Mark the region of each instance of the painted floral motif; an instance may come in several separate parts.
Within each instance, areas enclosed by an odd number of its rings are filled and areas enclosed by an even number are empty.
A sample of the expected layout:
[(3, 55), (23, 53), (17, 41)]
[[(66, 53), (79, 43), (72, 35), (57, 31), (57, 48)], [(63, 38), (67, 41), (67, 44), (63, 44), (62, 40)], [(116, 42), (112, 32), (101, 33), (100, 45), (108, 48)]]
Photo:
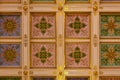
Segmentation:
[(90, 27), (89, 22), (89, 15), (87, 14), (66, 14), (66, 38), (89, 38), (90, 33), (89, 32)]
[(0, 44), (0, 66), (20, 66), (20, 44)]
[(90, 0), (65, 0), (68, 2), (88, 2)]
[(66, 67), (69, 68), (73, 68), (78, 67), (76, 68), (85, 67), (89, 67), (89, 44), (83, 43), (82, 44), (76, 43), (77, 44), (71, 43), (67, 43), (66, 46)]
[(76, 34), (77, 32), (77, 35), (80, 31), (80, 29), (85, 27), (86, 25), (83, 23), (81, 23), (79, 18), (77, 17), (76, 16), (75, 21), (74, 23), (70, 23), (69, 27), (72, 28), (74, 28)]
[(120, 15), (101, 15), (101, 23), (100, 21), (101, 27), (101, 37), (104, 37), (102, 38), (107, 37), (115, 37), (120, 36)]
[(14, 2), (20, 3), (21, 0), (0, 0), (0, 2), (10, 3), (9, 2), (15, 3)]
[(56, 62), (55, 57), (56, 53), (55, 48), (55, 44), (53, 43), (44, 44), (40, 43), (32, 43), (31, 46), (31, 51), (32, 49), (31, 54), (31, 62), (32, 60), (31, 64), (32, 62), (32, 67), (39, 67), (44, 68), (51, 67), (49, 68), (56, 67)]
[(82, 78), (67, 78), (67, 80), (90, 80), (88, 78), (84, 78), (80, 77)]
[(106, 77), (100, 77), (100, 80), (120, 80), (120, 77), (118, 76), (106, 76), (108, 77), (104, 76)]
[(43, 17), (41, 20), (41, 22), (36, 24), (35, 27), (40, 29), (42, 34), (44, 35), (46, 32), (47, 28), (49, 28), (53, 26), (49, 23), (47, 23), (45, 18)]
[(32, 27), (31, 28), (32, 32), (31, 37), (34, 38), (55, 38), (55, 15), (53, 14), (44, 14), (40, 13), (42, 14), (32, 14)]
[(40, 58), (42, 63), (44, 64), (46, 61), (46, 59), (52, 56), (51, 53), (47, 52), (46, 53), (46, 49), (43, 45), (40, 51), (41, 52), (36, 53), (35, 57), (36, 56), (38, 58)]
[(53, 78), (33, 78), (33, 80), (56, 80)]
[(20, 26), (21, 20), (20, 22), (21, 18), (20, 20), (20, 15), (0, 15), (0, 37), (9, 37), (7, 36), (12, 37), (12, 36), (16, 37), (20, 36)]
[(81, 58), (85, 57), (87, 55), (85, 53), (81, 52), (79, 47), (78, 46), (74, 49), (76, 50), (72, 53), (71, 52), (69, 56), (75, 59), (75, 63), (79, 63)]
[(21, 78), (15, 77), (0, 77), (0, 80), (21, 80)]
[(100, 55), (101, 59), (101, 66), (105, 67), (106, 66), (114, 66), (112, 67), (116, 66), (120, 66), (120, 44), (106, 44), (102, 43), (101, 46), (101, 52), (100, 50), (101, 57)]

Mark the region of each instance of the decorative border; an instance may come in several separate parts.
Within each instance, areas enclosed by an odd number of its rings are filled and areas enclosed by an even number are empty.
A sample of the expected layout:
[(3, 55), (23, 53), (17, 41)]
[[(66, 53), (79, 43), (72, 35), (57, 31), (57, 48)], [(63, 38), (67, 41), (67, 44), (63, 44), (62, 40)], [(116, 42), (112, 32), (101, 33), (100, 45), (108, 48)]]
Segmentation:
[[(66, 12), (65, 14), (65, 18), (64, 27), (65, 25), (64, 30), (64, 39), (91, 39), (91, 28), (92, 30), (91, 25), (91, 20), (92, 16), (91, 18), (91, 13), (87, 12)], [(66, 38), (66, 15), (68, 15), (69, 14), (80, 14), (89, 15), (89, 37), (87, 38)]]
[(70, 1), (65, 0), (65, 4), (89, 4), (93, 1), (92, 0), (84, 1), (86, 2), (78, 1), (74, 1), (68, 2)]
[[(101, 65), (99, 65), (99, 69), (114, 69), (112, 68), (116, 69), (120, 69), (120, 66), (113, 66), (115, 67), (111, 66), (107, 67), (109, 66), (105, 67), (106, 66), (102, 67)], [(100, 44), (103, 43), (102, 44), (106, 43), (107, 44), (116, 44), (114, 43), (120, 44), (119, 42), (104, 42), (100, 42)], [(101, 49), (99, 44), (99, 62), (100, 64), (101, 62), (101, 58), (100, 49)]]
[(3, 68), (1, 69), (6, 68), (11, 68), (9, 69), (13, 68), (18, 69), (22, 68), (22, 46), (21, 42), (3, 42), (1, 43), (0, 41), (0, 44), (20, 44), (20, 66), (3, 66), (1, 67), (0, 65), (0, 69)]
[[(64, 55), (65, 65), (65, 69), (91, 69), (91, 62), (92, 64), (91, 57), (91, 42), (80, 42), (82, 43), (78, 42), (65, 42), (64, 51)], [(71, 68), (72, 67), (66, 67), (66, 43), (73, 44), (77, 43), (78, 44), (89, 44), (89, 67), (78, 67), (80, 68), (77, 67), (73, 68), (75, 67)]]
[[(30, 42), (30, 68), (33, 69), (47, 69), (47, 68), (50, 69), (56, 69), (57, 67), (57, 47), (56, 42)], [(32, 67), (31, 61), (32, 62), (31, 56), (31, 52), (32, 48), (31, 45), (34, 43), (38, 43), (45, 44), (54, 43), (55, 45), (55, 67), (45, 67), (45, 68), (41, 67)]]
[[(56, 18), (56, 13), (54, 12), (31, 12), (30, 15), (30, 33), (29, 31), (30, 35), (30, 39), (57, 39), (57, 33), (56, 35), (57, 31)], [(47, 14), (51, 14), (55, 15), (55, 37), (53, 38), (32, 38), (32, 32), (31, 34), (32, 30), (32, 15), (35, 14), (42, 14), (46, 15)]]
[(56, 0), (49, 2), (51, 1), (43, 1), (39, 2), (39, 1), (34, 2), (31, 0), (29, 0), (31, 4), (55, 4), (56, 2)]
[(22, 26), (23, 28), (22, 23), (22, 14), (19, 12), (9, 12), (11, 13), (7, 12), (9, 13), (0, 13), (0, 15), (20, 15), (20, 19), (21, 23), (20, 24), (20, 36), (18, 37), (12, 36), (8, 36), (2, 37), (4, 36), (0, 37), (0, 39), (4, 39), (2, 38), (7, 39), (17, 39), (22, 38)]
[(100, 33), (101, 35), (101, 30), (100, 32), (101, 28), (100, 23), (101, 15), (120, 15), (120, 13), (118, 12), (112, 12), (114, 13), (110, 12), (100, 12), (99, 19), (99, 38), (102, 39), (119, 39), (120, 37), (120, 36), (116, 37), (118, 36), (113, 37), (115, 36), (108, 37), (110, 36), (106, 37), (108, 36), (102, 37), (101, 37)]

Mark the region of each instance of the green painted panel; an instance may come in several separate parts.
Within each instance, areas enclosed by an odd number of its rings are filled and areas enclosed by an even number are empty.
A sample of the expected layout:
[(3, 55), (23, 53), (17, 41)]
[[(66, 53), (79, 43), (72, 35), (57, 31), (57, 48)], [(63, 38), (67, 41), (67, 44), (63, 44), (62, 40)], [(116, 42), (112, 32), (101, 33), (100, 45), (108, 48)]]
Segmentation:
[(116, 15), (112, 14), (114, 15), (101, 15), (100, 20), (100, 34), (101, 38), (109, 38), (107, 37), (111, 38), (120, 37), (120, 15)]
[(100, 46), (100, 63), (101, 67), (116, 67), (120, 66), (120, 44), (116, 43), (101, 43)]

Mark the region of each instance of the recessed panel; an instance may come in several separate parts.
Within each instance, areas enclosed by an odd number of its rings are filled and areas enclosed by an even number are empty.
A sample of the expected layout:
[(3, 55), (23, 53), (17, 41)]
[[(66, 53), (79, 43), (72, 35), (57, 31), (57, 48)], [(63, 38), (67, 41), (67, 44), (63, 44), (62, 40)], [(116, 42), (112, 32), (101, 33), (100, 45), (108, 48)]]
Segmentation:
[(90, 49), (90, 44), (88, 43), (66, 43), (65, 56), (66, 54), (66, 68), (80, 68), (85, 67), (83, 68), (89, 67), (90, 58), (89, 60), (90, 53), (90, 51), (89, 47)]
[(120, 14), (102, 14), (100, 17), (100, 37), (103, 38), (120, 38)]
[(90, 36), (90, 15), (85, 13), (84, 14), (80, 13), (81, 14), (77, 13), (79, 14), (75, 13), (71, 14), (73, 13), (67, 13), (66, 16), (66, 21), (65, 30), (65, 34), (66, 38), (89, 38)]
[(55, 38), (55, 33), (56, 29), (55, 31), (56, 25), (56, 19), (55, 14), (49, 13), (35, 13), (31, 15), (31, 21), (32, 19), (31, 24), (31, 38)]
[(6, 38), (17, 38), (21, 36), (21, 15), (20, 14), (16, 14), (12, 13), (14, 14), (10, 13), (12, 14), (0, 14), (0, 39), (1, 37)]
[(31, 43), (31, 66), (34, 68), (55, 68), (56, 66), (56, 48), (55, 43)]
[(19, 67), (21, 63), (20, 59), (21, 55), (21, 47), (19, 43), (18, 44), (16, 43), (10, 44), (12, 43), (8, 44), (7, 43), (5, 44), (1, 44), (0, 42), (0, 67)]
[(106, 67), (119, 67), (120, 65), (120, 44), (118, 43), (101, 43), (100, 46), (100, 66), (105, 68)]

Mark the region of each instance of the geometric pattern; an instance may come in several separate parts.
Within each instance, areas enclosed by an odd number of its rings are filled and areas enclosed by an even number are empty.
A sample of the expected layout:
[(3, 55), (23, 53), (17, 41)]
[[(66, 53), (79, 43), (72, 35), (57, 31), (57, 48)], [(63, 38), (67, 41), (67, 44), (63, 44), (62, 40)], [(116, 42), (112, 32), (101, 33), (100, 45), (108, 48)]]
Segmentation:
[(11, 15), (10, 14), (8, 15), (0, 15), (0, 37), (20, 37), (20, 36), (21, 32), (20, 34), (21, 30), (21, 18), (19, 14), (15, 14)]
[(120, 44), (116, 43), (101, 43), (100, 46), (100, 63), (101, 67), (116, 67), (120, 66)]
[(56, 67), (56, 58), (55, 60), (56, 56), (56, 48), (55, 50), (56, 46), (55, 48), (55, 43), (31, 43), (31, 62), (32, 60), (31, 64), (32, 62), (31, 66), (33, 67), (46, 68), (50, 67), (48, 68), (52, 68)]
[(53, 78), (34, 78), (31, 80), (56, 80)]
[(65, 0), (68, 2), (88, 2), (90, 0)]
[(81, 77), (79, 78), (68, 78), (65, 80), (89, 80), (89, 78), (86, 78), (82, 77), (84, 78)]
[(15, 2), (20, 3), (21, 0), (0, 0), (0, 3), (4, 2), (3, 3), (5, 2), (6, 3), (17, 3)]
[(89, 61), (90, 63), (89, 58), (89, 53), (90, 55), (89, 47), (89, 43), (66, 43), (66, 52), (65, 50), (66, 56), (66, 68), (78, 68), (85, 67), (89, 67)]
[(89, 16), (91, 15), (87, 14), (74, 14), (76, 13), (72, 14), (73, 13), (69, 14), (66, 14), (66, 33), (65, 31), (66, 35), (65, 34), (66, 38), (89, 38), (90, 36), (89, 37), (90, 33), (89, 35), (90, 31), (89, 32), (90, 28), (90, 20)]
[(56, 27), (55, 23), (56, 25), (55, 20), (55, 14), (49, 14), (51, 13), (46, 14), (42, 13), (35, 13), (31, 15), (31, 21), (32, 19), (31, 28), (31, 37), (34, 38), (55, 38), (55, 28)]
[(100, 77), (100, 80), (120, 80), (120, 77), (118, 76), (103, 76), (105, 77)]
[(0, 77), (0, 80), (21, 80), (21, 78), (17, 77)]
[(4, 67), (2, 66), (6, 67), (10, 67), (9, 66), (13, 67), (17, 67), (20, 66), (20, 58), (21, 50), (19, 42), (18, 44), (16, 43), (14, 44), (0, 44), (0, 67)]
[(120, 15), (101, 15), (100, 22), (100, 29), (101, 27), (100, 32), (100, 36), (103, 38), (109, 38), (107, 37), (111, 38), (120, 37)]

